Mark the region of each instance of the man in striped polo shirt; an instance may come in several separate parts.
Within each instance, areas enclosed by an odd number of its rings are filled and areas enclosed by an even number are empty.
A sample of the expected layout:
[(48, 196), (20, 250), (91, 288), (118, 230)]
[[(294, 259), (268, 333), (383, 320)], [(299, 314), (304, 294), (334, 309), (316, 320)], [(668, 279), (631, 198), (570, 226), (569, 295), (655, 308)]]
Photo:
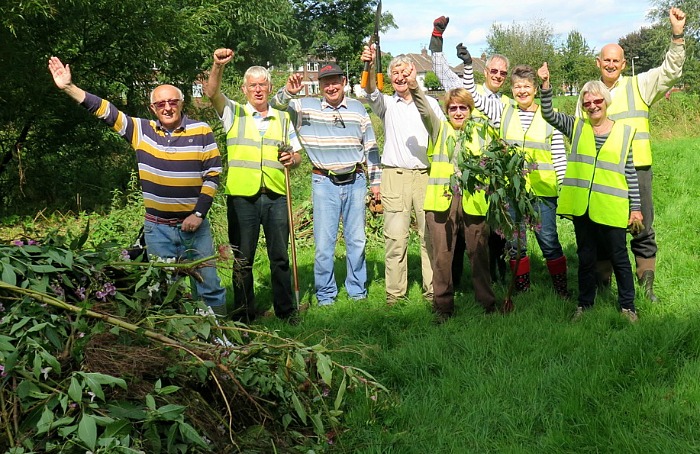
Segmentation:
[(335, 301), (338, 292), (334, 271), (334, 258), (339, 222), (342, 217), (346, 252), (347, 276), (344, 284), (349, 297), (355, 300), (366, 299), (367, 272), (365, 257), (365, 199), (367, 187), (364, 165), (368, 170), (371, 190), (376, 198), (379, 191), (381, 173), (378, 150), (371, 120), (364, 106), (359, 101), (345, 97), (345, 87), (347, 80), (342, 69), (335, 63), (325, 64), (318, 72), (318, 81), (323, 98), (308, 97), (291, 99), (303, 89), (301, 73), (289, 76), (286, 86), (279, 90), (271, 102), (271, 106), (282, 108), (287, 106), (312, 165), (312, 188), (315, 252), (314, 275), (317, 300), (320, 306), (329, 305)]
[[(193, 120), (182, 113), (184, 96), (176, 86), (160, 85), (151, 92), (150, 109), (157, 116), (157, 121), (131, 117), (120, 111), (111, 103), (85, 91), (73, 84), (69, 65), (65, 65), (56, 57), (50, 57), (48, 66), (57, 87), (111, 127), (128, 142), (136, 152), (146, 214), (144, 228), (149, 255), (165, 258), (182, 257), (193, 260), (214, 255), (213, 240), (209, 222), (206, 218), (218, 186), (221, 169), (221, 157), (212, 130), (206, 123)], [(213, 263), (208, 263), (198, 270), (203, 280), (195, 282), (197, 293), (217, 315), (225, 315), (226, 292), (222, 286)]]

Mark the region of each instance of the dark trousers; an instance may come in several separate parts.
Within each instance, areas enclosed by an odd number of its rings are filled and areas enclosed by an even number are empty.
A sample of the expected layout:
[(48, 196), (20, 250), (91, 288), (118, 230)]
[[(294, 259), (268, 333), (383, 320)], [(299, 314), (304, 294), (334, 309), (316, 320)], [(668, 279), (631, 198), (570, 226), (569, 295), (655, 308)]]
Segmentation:
[(627, 249), (626, 229), (598, 224), (590, 220), (587, 213), (582, 216), (573, 217), (579, 263), (578, 274), (579, 296), (579, 306), (586, 308), (594, 304), (597, 289), (596, 274), (596, 262), (598, 258), (597, 250), (598, 242), (609, 252), (609, 257), (613, 267), (618, 289), (618, 301), (621, 308), (635, 310), (634, 302), (635, 294), (633, 275)]
[(227, 196), (228, 233), (230, 242), (234, 250), (235, 257), (241, 261), (241, 269), (234, 269), (233, 283), (234, 297), (234, 306), (236, 310), (244, 309), (249, 320), (255, 318), (257, 312), (254, 291), (254, 281), (252, 271), (261, 225), (264, 232), (270, 266), (274, 310), (276, 315), (281, 318), (288, 316), (295, 310), (292, 298), (290, 269), (288, 253), (289, 229), (285, 196), (272, 193), (264, 194), (260, 193), (251, 197)]
[(634, 236), (630, 243), (632, 252), (635, 257), (652, 258), (656, 256), (657, 252), (657, 244), (653, 227), (654, 215), (654, 209), (652, 193), (652, 188), (653, 172), (651, 167), (642, 167), (637, 169), (641, 203), (641, 210), (643, 217), (643, 223), (645, 227), (639, 234)]
[(489, 229), (484, 216), (474, 216), (464, 213), (462, 206), (462, 198), (453, 196), (449, 210), (442, 212), (426, 211), (426, 224), (430, 234), (433, 257), (433, 290), (434, 294), (433, 307), (436, 312), (450, 314), (454, 312), (454, 288), (452, 276), (452, 264), (459, 229), (463, 232), (466, 243), (467, 254), (472, 268), (472, 279), (476, 301), (488, 311), (495, 310), (495, 296), (492, 288), (489, 267), (488, 239)]

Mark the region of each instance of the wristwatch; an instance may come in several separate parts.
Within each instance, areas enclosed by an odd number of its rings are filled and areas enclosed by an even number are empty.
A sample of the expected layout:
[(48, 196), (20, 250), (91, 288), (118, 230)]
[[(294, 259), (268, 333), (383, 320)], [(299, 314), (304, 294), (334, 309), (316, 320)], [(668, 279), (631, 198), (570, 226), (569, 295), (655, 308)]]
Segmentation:
[(201, 212), (197, 211), (196, 210), (193, 214), (198, 218), (202, 219), (203, 218), (203, 214)]
[(684, 32), (679, 33), (681, 34), (672, 34), (672, 39), (679, 39), (684, 38)]

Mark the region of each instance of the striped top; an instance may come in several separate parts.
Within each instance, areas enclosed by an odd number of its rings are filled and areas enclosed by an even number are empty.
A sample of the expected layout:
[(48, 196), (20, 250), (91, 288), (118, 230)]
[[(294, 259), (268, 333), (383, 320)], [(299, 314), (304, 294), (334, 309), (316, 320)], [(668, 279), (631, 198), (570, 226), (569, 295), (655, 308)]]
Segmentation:
[(271, 100), (271, 107), (287, 109), (298, 131), (300, 140), (308, 155), (313, 166), (320, 169), (330, 170), (339, 173), (346, 173), (359, 163), (366, 163), (371, 186), (379, 186), (381, 175), (379, 152), (371, 120), (363, 104), (356, 100), (345, 97), (337, 108), (330, 105), (323, 99), (308, 97), (293, 99), (283, 87)]
[[(555, 112), (552, 105), (552, 89), (541, 89), (542, 116), (545, 120), (560, 131), (570, 139), (572, 139), (574, 123), (576, 117), (558, 112)], [(641, 205), (639, 187), (637, 173), (633, 163), (633, 156), (632, 149), (630, 149), (625, 166), (625, 175), (628, 187), (628, 195), (630, 202), (630, 211), (641, 211)], [(595, 135), (596, 150), (599, 151), (607, 139), (610, 134)]]
[[(470, 93), (474, 100), (476, 109), (484, 113), (496, 129), (500, 128), (501, 120), (501, 116), (506, 105), (501, 101), (500, 97), (489, 97), (479, 94), (474, 83), (473, 66), (469, 65), (465, 65), (464, 75), (465, 77), (465, 87)], [(561, 184), (565, 175), (567, 159), (566, 150), (562, 133), (555, 129), (552, 136), (551, 147), (552, 161), (559, 185)], [(523, 129), (523, 134), (529, 128), (535, 115), (540, 115), (540, 108), (533, 112), (520, 109), (516, 104), (512, 107), (516, 109)]]
[(181, 125), (171, 133), (162, 128), (159, 121), (131, 117), (120, 111), (111, 103), (87, 92), (82, 105), (112, 128), (128, 142), (136, 152), (140, 178), (146, 212), (155, 216), (172, 219), (183, 219), (196, 211), (206, 215), (210, 208), (219, 183), (219, 178), (222, 168), (221, 157), (212, 131), (208, 124), (190, 119), (183, 114)]

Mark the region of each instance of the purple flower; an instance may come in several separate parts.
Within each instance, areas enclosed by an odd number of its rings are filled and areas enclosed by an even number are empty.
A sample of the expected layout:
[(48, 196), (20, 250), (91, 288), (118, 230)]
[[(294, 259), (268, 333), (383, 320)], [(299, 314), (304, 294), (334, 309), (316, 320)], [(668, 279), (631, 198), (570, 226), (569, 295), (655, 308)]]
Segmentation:
[(78, 287), (74, 292), (76, 296), (80, 301), (84, 301), (86, 298), (86, 289), (83, 287)]
[(101, 301), (106, 301), (106, 299), (107, 293), (106, 293), (102, 291), (97, 291), (95, 294), (96, 298)]
[(13, 245), (18, 246), (24, 246), (24, 242), (21, 240), (13, 240), (12, 243)]
[(131, 261), (129, 253), (126, 249), (122, 249), (120, 253), (121, 260), (126, 261)]
[(0, 377), (4, 377), (8, 375), (7, 374), (4, 369), (4, 365), (0, 364)]
[(326, 387), (324, 387), (322, 392), (322, 396), (324, 397), (328, 397), (330, 393), (330, 389)]
[(116, 288), (113, 283), (109, 282), (103, 285), (103, 291), (107, 294), (112, 295), (112, 296), (116, 294)]
[(65, 295), (65, 291), (64, 290), (59, 284), (55, 283), (51, 284), (50, 287), (57, 297), (62, 299)]
[(38, 242), (34, 240), (31, 239), (27, 241), (27, 244), (30, 245), (38, 245)]

